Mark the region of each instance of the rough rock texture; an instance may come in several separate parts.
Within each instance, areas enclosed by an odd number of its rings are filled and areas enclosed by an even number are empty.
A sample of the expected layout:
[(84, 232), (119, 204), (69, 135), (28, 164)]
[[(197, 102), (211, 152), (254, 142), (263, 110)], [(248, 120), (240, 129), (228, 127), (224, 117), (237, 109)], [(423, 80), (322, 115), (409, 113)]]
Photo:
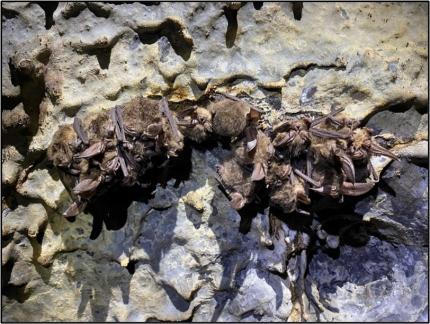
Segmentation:
[(306, 280), (307, 287), (316, 304), (322, 311), (319, 320), (324, 321), (368, 321), (372, 322), (387, 321), (393, 322), (422, 321), (428, 317), (428, 279), (427, 274), (428, 252), (419, 247), (396, 246), (371, 236), (364, 246), (344, 246), (340, 248), (339, 255), (335, 260), (321, 251), (315, 255), (309, 265), (309, 274)]
[(2, 236), (13, 234), (15, 232), (27, 233), (29, 237), (36, 237), (39, 231), (39, 229), (42, 225), (46, 224), (48, 217), (43, 205), (39, 204), (32, 204), (26, 207), (20, 206), (16, 209), (12, 211), (3, 213), (2, 216)]
[[(300, 20), (296, 19), (290, 3), (119, 3), (7, 3), (2, 3), (2, 307), (3, 321), (182, 321), (301, 321), (305, 320), (346, 321), (428, 321), (428, 315), (428, 203), (428, 3), (304, 3)], [(167, 96), (172, 107), (181, 108), (214, 89), (241, 97), (264, 111), (265, 128), (289, 116), (319, 116), (335, 106), (346, 108), (343, 115), (359, 119), (378, 134), (377, 139), (402, 157), (400, 163), (382, 158), (373, 159), (376, 170), (383, 173), (381, 184), (365, 197), (344, 201), (342, 220), (334, 224), (323, 217), (337, 215), (324, 198), (315, 205), (315, 223), (307, 224), (306, 218), (284, 217), (278, 236), (270, 232), (269, 209), (240, 215), (231, 208), (214, 179), (215, 165), (225, 152), (219, 148), (204, 151), (189, 148), (191, 174), (157, 187), (150, 198), (126, 191), (114, 192), (103, 209), (80, 214), (73, 223), (60, 216), (71, 200), (58, 174), (45, 161), (46, 149), (58, 126), (125, 102), (137, 95), (153, 97)]]
[[(247, 236), (239, 232), (240, 217), (229, 205), (213, 178), (215, 172), (207, 166), (208, 161), (217, 161), (213, 154), (194, 151), (192, 156), (193, 170), (190, 180), (176, 188), (170, 183), (166, 189), (171, 197), (170, 206), (163, 204), (164, 210), (160, 211), (141, 202), (133, 202), (128, 209), (127, 225), (116, 231), (104, 230), (96, 240), (90, 240), (91, 226), (91, 216), (83, 214), (71, 224), (59, 215), (52, 215), (47, 225), (42, 243), (38, 248), (36, 263), (41, 267), (50, 265), (39, 273), (35, 271), (26, 287), (32, 296), (22, 304), (12, 301), (7, 301), (4, 310), (4, 320), (29, 320), (97, 320), (143, 321), (153, 319), (173, 321), (190, 319), (194, 313), (195, 320), (207, 321), (212, 319), (236, 321), (254, 316), (268, 320), (287, 320), (292, 310), (290, 282), (271, 272), (283, 264), (282, 255), (275, 259), (267, 247), (260, 242), (256, 224)], [(185, 204), (186, 196), (202, 190), (210, 194), (199, 197), (204, 208), (198, 210)], [(165, 196), (160, 194), (154, 197), (152, 204), (159, 207)], [(35, 298), (40, 294), (48, 293), (50, 299)], [(33, 316), (34, 310), (42, 308), (44, 312)], [(46, 309), (43, 305), (47, 302), (55, 306)], [(211, 197), (212, 205), (207, 200), (207, 196)]]
[(383, 176), (384, 186), (380, 186), (377, 190), (376, 198), (371, 196), (364, 199), (356, 205), (355, 211), (363, 216), (363, 220), (373, 225), (378, 233), (390, 241), (390, 242), (401, 243), (409, 245), (428, 245), (428, 169), (412, 164), (395, 162), (388, 167)]
[(45, 169), (39, 169), (41, 170), (36, 170), (28, 174), (25, 182), (21, 185), (17, 187), (17, 192), (26, 197), (39, 199), (46, 203), (49, 207), (54, 209), (57, 208), (60, 201), (64, 200), (65, 187), (60, 180), (56, 174), (56, 180), (51, 176), (49, 170)]

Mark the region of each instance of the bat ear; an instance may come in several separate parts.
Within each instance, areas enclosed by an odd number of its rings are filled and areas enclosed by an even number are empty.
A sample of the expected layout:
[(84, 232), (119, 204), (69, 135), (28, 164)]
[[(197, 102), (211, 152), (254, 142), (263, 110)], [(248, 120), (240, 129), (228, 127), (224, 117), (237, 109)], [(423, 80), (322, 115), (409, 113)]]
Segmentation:
[(262, 112), (263, 111), (254, 107), (251, 107), (250, 110), (249, 114), (249, 118), (252, 120), (258, 121), (260, 119)]
[(265, 178), (265, 172), (263, 164), (260, 162), (258, 162), (254, 164), (254, 168), (251, 176), (251, 180), (254, 181), (259, 181)]
[(233, 208), (237, 210), (240, 210), (245, 204), (245, 200), (241, 194), (237, 192), (235, 192), (231, 194), (231, 199), (230, 203)]

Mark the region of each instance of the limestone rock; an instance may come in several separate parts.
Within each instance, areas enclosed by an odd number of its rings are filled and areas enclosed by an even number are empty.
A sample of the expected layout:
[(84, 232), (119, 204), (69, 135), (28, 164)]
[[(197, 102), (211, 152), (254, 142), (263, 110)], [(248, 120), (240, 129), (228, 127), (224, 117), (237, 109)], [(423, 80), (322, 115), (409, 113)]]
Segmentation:
[(313, 257), (309, 267), (309, 275), (306, 279), (307, 292), (315, 307), (319, 307), (319, 321), (414, 321), (428, 318), (427, 308), (428, 298), (428, 293), (427, 289), (428, 281), (427, 271), (428, 253), (420, 247), (406, 246), (401, 245), (395, 246), (391, 244), (370, 236), (367, 243), (361, 246), (341, 246), (339, 257), (335, 259), (320, 251)]
[(8, 160), (8, 161), (3, 162), (2, 167), (2, 184), (8, 185), (12, 185), (15, 184), (18, 179), (19, 175), (19, 174), (22, 169), (19, 164), (13, 161)]
[(28, 207), (20, 206), (16, 209), (7, 213), (4, 215), (2, 215), (2, 236), (6, 236), (14, 233), (15, 231), (27, 234), (31, 237), (36, 237), (39, 232), (40, 227), (46, 224), (48, 218), (47, 213), (45, 209), (42, 204), (30, 204)]
[[(125, 226), (115, 231), (109, 231), (105, 227), (95, 240), (89, 239), (93, 225), (90, 215), (83, 213), (72, 223), (55, 213), (50, 214), (37, 260), (42, 266), (51, 268), (50, 275), (43, 280), (35, 275), (29, 277), (28, 285), (33, 297), (48, 291), (63, 295), (58, 300), (47, 299), (52, 304), (42, 317), (30, 317), (34, 319), (60, 319), (142, 321), (154, 319), (161, 320), (187, 320), (193, 316), (202, 320), (219, 319), (263, 318), (269, 320), (286, 320), (291, 310), (291, 295), (289, 282), (269, 271), (283, 272), (285, 242), (282, 237), (275, 244), (276, 258), (261, 240), (259, 226), (256, 222), (248, 236), (239, 233), (239, 215), (229, 205), (228, 201), (211, 180), (215, 172), (207, 163), (215, 163), (216, 157), (209, 152), (192, 151), (193, 170), (189, 179), (176, 188), (171, 181), (166, 188), (177, 202), (163, 210), (154, 209), (142, 202), (133, 202), (128, 209), (128, 218)], [(15, 306), (30, 312), (37, 307), (45, 309), (38, 299), (28, 299), (22, 304), (7, 303), (6, 308), (9, 318), (24, 320), (29, 317), (16, 313)], [(183, 198), (201, 190), (212, 193), (213, 197), (205, 197), (203, 213), (185, 203)], [(68, 309), (55, 316), (63, 307)], [(60, 293), (64, 288), (68, 292)]]
[(68, 195), (64, 186), (60, 179), (55, 179), (47, 169), (39, 169), (35, 170), (29, 174), (26, 181), (18, 188), (18, 192), (26, 197), (42, 199), (49, 207), (54, 209), (58, 208), (61, 201), (64, 200), (64, 196), (68, 197)]
[(33, 247), (30, 242), (29, 238), (25, 237), (22, 233), (15, 232), (12, 237), (11, 241), (2, 249), (2, 253), (3, 257), (2, 261), (2, 265), (6, 264), (10, 260), (14, 261), (18, 261), (31, 262), (33, 257)]
[(14, 185), (18, 179), (20, 173), (22, 169), (21, 163), (24, 161), (24, 156), (17, 150), (15, 146), (11, 146), (9, 145), (2, 149), (2, 184), (9, 185)]
[(17, 130), (22, 130), (28, 128), (30, 124), (30, 118), (28, 114), (24, 110), (23, 104), (20, 104), (11, 110), (2, 111), (2, 130), (9, 131), (19, 129)]

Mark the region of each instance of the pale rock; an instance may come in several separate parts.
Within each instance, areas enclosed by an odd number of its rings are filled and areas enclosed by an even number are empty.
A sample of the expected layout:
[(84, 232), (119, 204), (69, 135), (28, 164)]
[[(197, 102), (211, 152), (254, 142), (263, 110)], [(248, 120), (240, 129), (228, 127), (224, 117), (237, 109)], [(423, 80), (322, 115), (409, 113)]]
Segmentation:
[(55, 179), (47, 169), (37, 169), (31, 172), (30, 172), (26, 180), (22, 185), (18, 187), (17, 191), (24, 196), (32, 198), (40, 199), (50, 207), (50, 208), (57, 209), (68, 194), (63, 184), (59, 178)]
[(48, 219), (48, 216), (46, 211), (42, 204), (31, 204), (25, 207), (20, 206), (16, 209), (7, 213), (4, 215), (2, 215), (2, 236), (13, 234), (15, 231), (27, 234), (31, 237), (35, 237), (38, 235), (40, 228), (46, 224)]

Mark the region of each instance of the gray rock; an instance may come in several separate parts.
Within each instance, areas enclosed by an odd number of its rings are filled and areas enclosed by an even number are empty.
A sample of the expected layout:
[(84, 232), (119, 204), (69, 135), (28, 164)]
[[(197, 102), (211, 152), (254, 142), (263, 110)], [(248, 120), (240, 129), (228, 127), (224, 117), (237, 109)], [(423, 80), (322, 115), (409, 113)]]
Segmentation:
[(153, 199), (149, 200), (149, 204), (152, 208), (157, 209), (166, 209), (172, 206), (178, 199), (173, 192), (168, 189), (162, 188), (158, 185), (157, 187), (154, 194), (155, 194)]
[(9, 284), (17, 286), (20, 286), (26, 284), (31, 281), (33, 277), (34, 277), (36, 272), (34, 268), (34, 265), (30, 262), (23, 261), (19, 261), (15, 263), (14, 263), (10, 278), (9, 280)]
[(411, 108), (403, 112), (396, 111), (395, 109), (390, 110), (382, 111), (370, 118), (366, 125), (374, 130), (374, 134), (379, 134), (383, 130), (384, 134), (386, 132), (393, 134), (398, 139), (405, 141), (412, 140), (415, 136), (419, 130), (420, 122), (423, 117), (423, 115), (417, 111), (413, 105)]
[(328, 234), (327, 233), (324, 229), (320, 228), (317, 231), (317, 235), (319, 239), (324, 240), (326, 239)]
[(340, 241), (339, 240), (339, 236), (333, 235), (327, 235), (326, 240), (327, 246), (332, 249), (337, 249), (339, 246)]
[(393, 162), (384, 173), (382, 177), (382, 185), (378, 186), (376, 198), (370, 196), (357, 203), (355, 210), (356, 213), (363, 215), (363, 220), (370, 223), (378, 233), (390, 241), (393, 242), (411, 245), (428, 245), (428, 169), (407, 162), (403, 160), (399, 162)]
[(19, 163), (12, 161), (8, 160), (2, 163), (2, 184), (9, 185), (14, 185), (17, 181), (22, 168)]
[(22, 234), (15, 232), (12, 237), (12, 238), (6, 245), (2, 250), (2, 265), (4, 265), (8, 262), (11, 261), (15, 262), (16, 261), (31, 262), (33, 258), (33, 254), (34, 252), (33, 247), (28, 237), (27, 237)]
[(428, 249), (419, 247), (399, 245), (395, 246), (371, 236), (365, 245), (355, 247), (351, 246), (341, 246), (339, 256), (334, 258), (319, 250), (313, 257), (309, 265), (309, 273), (306, 279), (307, 293), (315, 308), (319, 309), (319, 321), (352, 321), (356, 322), (365, 321), (416, 321), (420, 318), (428, 319), (428, 267)]

